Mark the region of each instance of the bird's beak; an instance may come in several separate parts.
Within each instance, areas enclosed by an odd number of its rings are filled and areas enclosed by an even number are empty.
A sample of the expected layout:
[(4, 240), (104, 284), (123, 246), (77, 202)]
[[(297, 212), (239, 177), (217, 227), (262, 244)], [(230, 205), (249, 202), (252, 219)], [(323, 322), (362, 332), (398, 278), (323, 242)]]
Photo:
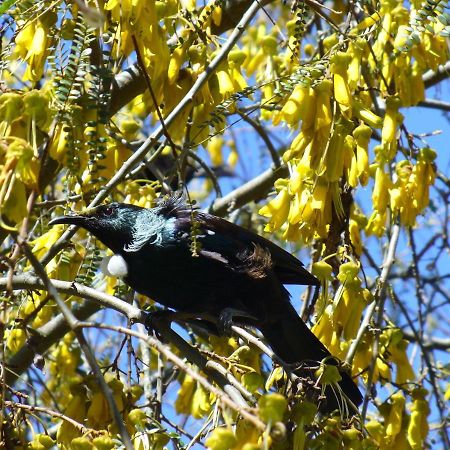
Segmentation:
[(73, 225), (82, 226), (86, 224), (87, 217), (85, 215), (77, 214), (71, 214), (69, 215), (57, 217), (51, 220), (47, 225), (51, 226), (59, 224), (69, 224)]

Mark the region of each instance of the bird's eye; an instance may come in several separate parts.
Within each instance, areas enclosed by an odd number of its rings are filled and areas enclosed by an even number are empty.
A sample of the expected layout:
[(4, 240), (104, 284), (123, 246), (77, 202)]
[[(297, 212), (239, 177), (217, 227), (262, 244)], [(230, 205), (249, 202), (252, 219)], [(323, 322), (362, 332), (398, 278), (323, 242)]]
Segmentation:
[(113, 213), (113, 208), (111, 207), (106, 207), (104, 210), (104, 215), (107, 216), (111, 216)]

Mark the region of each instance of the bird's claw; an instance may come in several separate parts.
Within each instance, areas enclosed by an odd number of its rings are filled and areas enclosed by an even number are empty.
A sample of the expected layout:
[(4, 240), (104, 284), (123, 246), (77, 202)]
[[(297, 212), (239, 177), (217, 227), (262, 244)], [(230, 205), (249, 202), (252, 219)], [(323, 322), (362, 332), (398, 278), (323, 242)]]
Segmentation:
[(241, 323), (244, 324), (250, 324), (256, 322), (256, 318), (245, 312), (232, 308), (224, 308), (220, 313), (218, 319), (218, 324), (217, 326), (220, 334), (227, 335), (231, 335), (231, 329), (233, 325)]
[(218, 329), (220, 334), (223, 335), (227, 335), (227, 336), (231, 335), (231, 328), (233, 324), (233, 311), (229, 309), (224, 309), (220, 314), (218, 320)]
[(175, 314), (177, 314), (172, 311), (166, 310), (158, 310), (156, 311), (148, 312), (145, 320), (144, 325), (147, 330), (149, 334), (153, 332), (160, 338), (160, 334), (159, 329), (163, 326), (168, 326), (174, 319)]

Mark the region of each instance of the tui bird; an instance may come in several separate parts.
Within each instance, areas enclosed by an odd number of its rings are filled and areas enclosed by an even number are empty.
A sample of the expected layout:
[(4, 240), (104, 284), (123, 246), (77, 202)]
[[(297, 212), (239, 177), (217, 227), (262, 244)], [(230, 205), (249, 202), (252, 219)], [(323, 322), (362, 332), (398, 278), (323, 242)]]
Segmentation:
[[(299, 363), (316, 366), (323, 360), (334, 365), (338, 363), (297, 314), (290, 302), (290, 296), (283, 284), (308, 285), (318, 286), (319, 281), (303, 267), (302, 263), (292, 255), (268, 240), (250, 231), (216, 216), (195, 210), (190, 206), (185, 204), (180, 196), (173, 196), (167, 200), (161, 201), (151, 210), (129, 204), (117, 203), (102, 205), (78, 214), (58, 217), (48, 224), (72, 224), (85, 228), (116, 254), (126, 264), (117, 271), (124, 277), (124, 281), (136, 291), (180, 312), (193, 314), (203, 319), (209, 319), (223, 331), (235, 321), (256, 327), (262, 332), (276, 354), (286, 363)], [(362, 402), (361, 394), (349, 375), (339, 367), (341, 379), (338, 384), (347, 397), (357, 406)], [(330, 412), (338, 407), (338, 400), (332, 388), (328, 386), (325, 391), (326, 400), (320, 407), (321, 412)]]

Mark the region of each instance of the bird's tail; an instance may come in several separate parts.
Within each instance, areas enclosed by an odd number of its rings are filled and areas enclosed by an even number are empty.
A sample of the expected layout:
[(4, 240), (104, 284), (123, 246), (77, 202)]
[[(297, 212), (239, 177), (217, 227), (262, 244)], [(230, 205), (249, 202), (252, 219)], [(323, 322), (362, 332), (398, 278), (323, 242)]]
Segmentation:
[[(317, 367), (319, 362), (326, 358), (325, 363), (338, 365), (336, 360), (332, 358), (330, 353), (314, 334), (310, 330), (303, 321), (289, 302), (283, 302), (282, 313), (274, 320), (261, 326), (260, 330), (267, 340), (275, 353), (285, 362), (289, 364), (300, 363), (305, 366)], [(338, 383), (339, 387), (355, 406), (359, 406), (362, 401), (362, 396), (358, 388), (348, 373), (341, 369), (338, 369), (342, 379)], [(321, 412), (330, 412), (343, 405), (355, 413), (354, 408), (347, 402), (343, 401), (337, 390), (328, 385), (325, 390), (326, 401), (320, 405)], [(299, 369), (299, 373), (305, 375), (305, 371)]]

